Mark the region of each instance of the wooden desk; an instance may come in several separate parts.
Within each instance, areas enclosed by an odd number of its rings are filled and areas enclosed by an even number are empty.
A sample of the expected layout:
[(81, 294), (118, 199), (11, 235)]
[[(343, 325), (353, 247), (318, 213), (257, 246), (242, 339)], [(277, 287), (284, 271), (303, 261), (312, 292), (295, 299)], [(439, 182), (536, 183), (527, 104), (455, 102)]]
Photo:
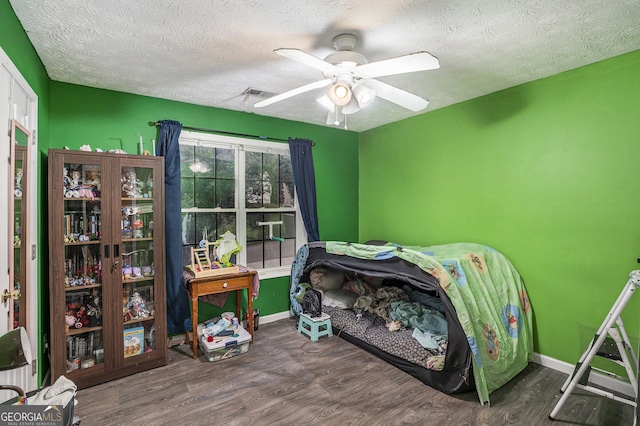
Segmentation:
[[(253, 282), (256, 271), (249, 271), (199, 278), (194, 278), (186, 283), (189, 295), (192, 305), (191, 319), (193, 327), (192, 332), (192, 347), (194, 360), (198, 358), (198, 337), (197, 333), (198, 317), (198, 302), (199, 296), (236, 291), (236, 304), (237, 316), (240, 321), (242, 317), (241, 304), (242, 290), (247, 289), (248, 303), (247, 318), (248, 332), (252, 335), (251, 343), (253, 340), (254, 323), (253, 318)], [(186, 343), (189, 344), (189, 332), (186, 332)]]

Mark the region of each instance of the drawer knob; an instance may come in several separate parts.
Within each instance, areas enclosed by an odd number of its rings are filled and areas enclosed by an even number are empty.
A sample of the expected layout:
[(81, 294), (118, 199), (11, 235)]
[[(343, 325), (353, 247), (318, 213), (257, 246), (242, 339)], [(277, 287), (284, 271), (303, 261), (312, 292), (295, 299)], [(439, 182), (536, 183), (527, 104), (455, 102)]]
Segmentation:
[(223, 284), (223, 288), (227, 288), (228, 287), (228, 283), (225, 281)]

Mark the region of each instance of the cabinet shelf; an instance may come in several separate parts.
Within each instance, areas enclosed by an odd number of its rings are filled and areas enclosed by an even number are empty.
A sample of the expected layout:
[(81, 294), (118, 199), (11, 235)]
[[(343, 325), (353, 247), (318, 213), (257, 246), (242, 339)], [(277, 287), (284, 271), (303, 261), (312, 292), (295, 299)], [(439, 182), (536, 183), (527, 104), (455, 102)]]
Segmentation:
[(95, 331), (101, 330), (104, 328), (101, 326), (98, 326), (94, 327), (88, 327), (74, 328), (70, 328), (66, 333), (67, 336), (72, 336), (81, 334), (86, 333), (94, 332)]
[(74, 242), (68, 242), (70, 243), (65, 242), (64, 245), (65, 246), (80, 246), (85, 245), (100, 244), (101, 240), (88, 240), (90, 241)]
[(155, 319), (155, 317), (150, 315), (151, 316), (149, 316), (145, 318), (132, 319), (128, 321), (123, 321), (123, 324), (126, 325), (140, 323), (147, 321), (150, 321)]
[(124, 243), (133, 242), (137, 242), (152, 241), (155, 239), (152, 237), (143, 237), (141, 238), (123, 238), (122, 241)]
[(151, 277), (131, 278), (122, 280), (123, 284), (127, 284), (145, 282), (153, 282), (155, 278), (155, 276), (153, 276)]
[(89, 198), (87, 197), (65, 197), (64, 200), (66, 202), (80, 201), (96, 203), (100, 203), (101, 199), (100, 197)]
[(102, 283), (97, 283), (95, 284), (85, 285), (73, 286), (65, 287), (65, 292), (76, 291), (85, 289), (90, 288), (97, 288), (102, 287)]
[[(79, 389), (168, 364), (168, 348), (160, 343), (167, 333), (165, 289), (165, 251), (157, 248), (165, 248), (164, 233), (152, 230), (164, 230), (164, 157), (159, 157), (51, 149), (48, 158), (49, 244), (49, 265), (51, 382), (68, 373)], [(135, 296), (152, 309), (142, 313), (138, 304), (131, 316), (149, 314), (147, 318), (124, 320), (123, 306), (128, 306)], [(140, 263), (153, 265), (153, 269), (143, 267), (139, 277), (123, 279), (130, 266)], [(66, 316), (73, 316), (85, 326), (79, 328), (67, 327)], [(80, 187), (80, 197), (65, 197), (76, 185)], [(72, 235), (81, 236), (88, 240), (67, 242)], [(68, 372), (70, 362), (75, 368), (79, 357), (82, 361), (81, 367)], [(125, 195), (149, 195), (141, 198), (130, 198)], [(64, 286), (70, 284), (82, 284), (88, 285)]]
[(151, 197), (143, 198), (145, 197), (132, 198), (126, 197), (122, 197), (121, 200), (124, 205), (124, 203), (137, 202), (153, 202), (153, 198)]

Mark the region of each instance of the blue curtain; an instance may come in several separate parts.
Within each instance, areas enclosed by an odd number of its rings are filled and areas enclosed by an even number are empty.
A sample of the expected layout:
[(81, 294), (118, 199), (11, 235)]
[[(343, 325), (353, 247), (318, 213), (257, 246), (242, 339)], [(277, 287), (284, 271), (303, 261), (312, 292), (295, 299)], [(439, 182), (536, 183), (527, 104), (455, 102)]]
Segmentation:
[(312, 153), (313, 142), (306, 139), (297, 139), (289, 138), (289, 143), (291, 160), (295, 186), (302, 217), (309, 241), (320, 241), (317, 212), (316, 189), (314, 167)]
[(165, 157), (165, 228), (166, 250), (166, 281), (167, 313), (167, 330), (168, 334), (180, 333), (192, 329), (189, 300), (186, 288), (183, 284), (183, 277), (181, 227), (181, 179), (180, 162), (179, 137), (182, 127), (181, 122), (170, 120), (159, 121), (158, 143), (156, 149), (156, 155)]

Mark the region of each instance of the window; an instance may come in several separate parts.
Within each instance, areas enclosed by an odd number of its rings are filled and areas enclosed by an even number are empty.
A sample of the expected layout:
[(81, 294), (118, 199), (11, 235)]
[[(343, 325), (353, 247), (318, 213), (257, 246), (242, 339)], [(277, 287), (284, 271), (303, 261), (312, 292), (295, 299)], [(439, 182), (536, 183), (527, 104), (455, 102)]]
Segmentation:
[(198, 246), (201, 240), (216, 241), (227, 231), (234, 233), (243, 250), (237, 256), (236, 263), (246, 265), (259, 270), (261, 278), (289, 275), (292, 261), (298, 248), (307, 241), (296, 198), (289, 152), (287, 144), (188, 132), (183, 132), (180, 137), (182, 208), (182, 228), (183, 264), (190, 264), (190, 248)]

